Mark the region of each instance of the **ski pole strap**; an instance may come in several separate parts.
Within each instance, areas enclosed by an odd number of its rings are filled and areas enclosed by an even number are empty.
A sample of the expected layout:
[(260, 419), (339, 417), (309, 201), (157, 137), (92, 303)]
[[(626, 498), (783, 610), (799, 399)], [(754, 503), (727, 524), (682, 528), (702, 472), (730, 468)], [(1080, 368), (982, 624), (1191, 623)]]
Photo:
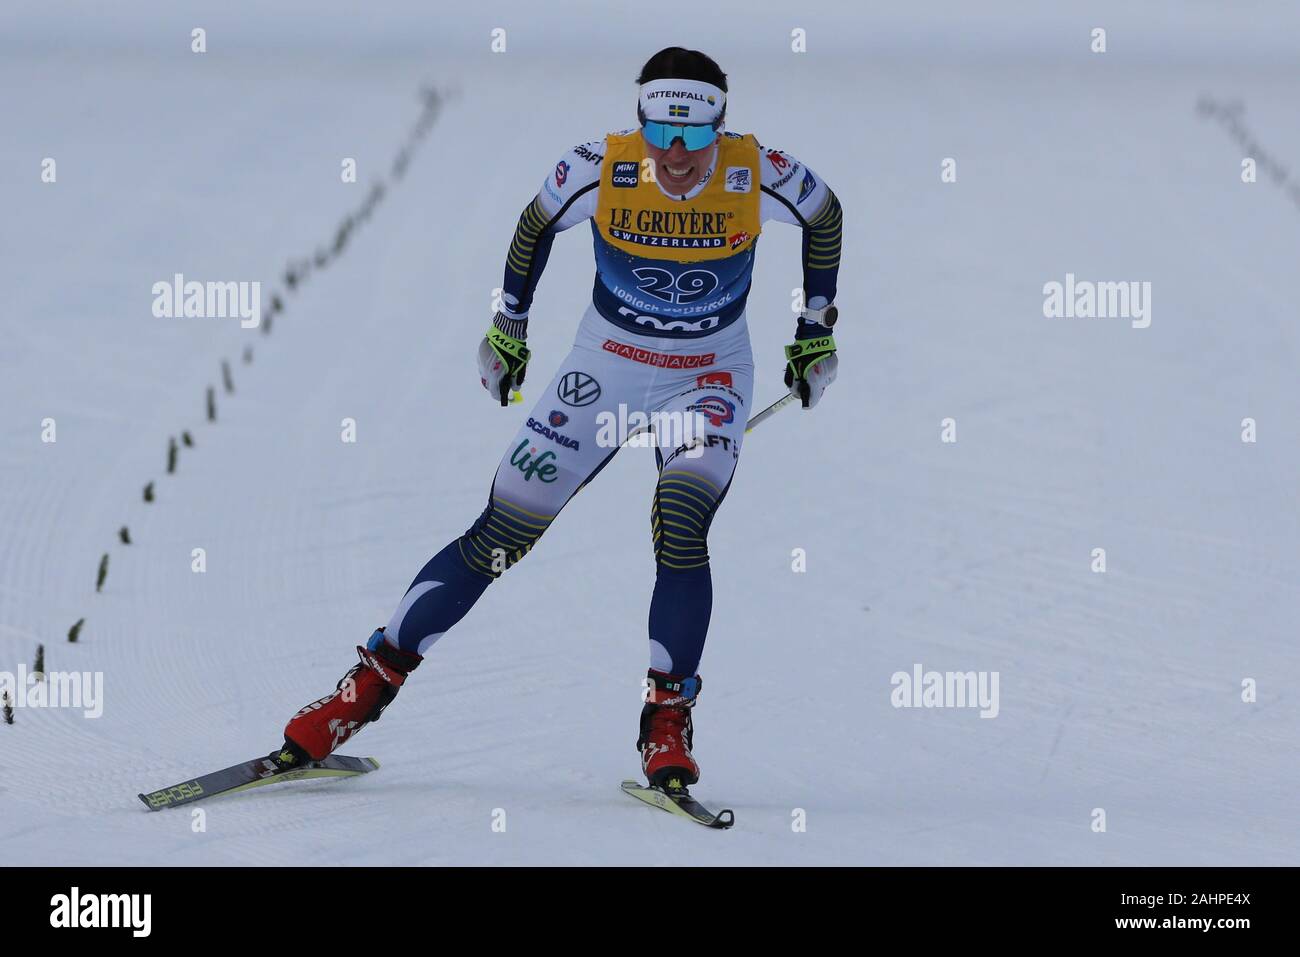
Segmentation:
[(836, 348), (833, 336), (827, 335), (798, 341), (784, 347), (789, 369), (795, 379), (804, 379), (804, 371), (819, 360), (835, 352)]

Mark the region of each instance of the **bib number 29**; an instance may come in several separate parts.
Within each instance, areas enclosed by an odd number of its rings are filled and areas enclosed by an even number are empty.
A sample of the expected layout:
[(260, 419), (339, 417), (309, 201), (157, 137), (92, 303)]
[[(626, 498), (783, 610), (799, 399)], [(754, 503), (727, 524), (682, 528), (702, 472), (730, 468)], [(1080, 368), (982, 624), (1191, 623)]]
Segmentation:
[(675, 274), (669, 270), (655, 267), (639, 267), (632, 271), (638, 280), (638, 288), (644, 293), (667, 303), (679, 305), (692, 303), (711, 294), (719, 285), (718, 277), (712, 272), (701, 269), (694, 269)]

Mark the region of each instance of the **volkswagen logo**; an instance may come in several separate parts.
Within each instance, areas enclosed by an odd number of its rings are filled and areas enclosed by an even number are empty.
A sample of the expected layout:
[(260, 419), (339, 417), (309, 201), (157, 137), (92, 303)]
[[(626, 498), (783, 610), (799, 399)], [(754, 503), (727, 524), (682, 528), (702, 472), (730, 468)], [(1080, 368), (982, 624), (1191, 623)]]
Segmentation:
[(583, 372), (567, 372), (561, 379), (557, 387), (557, 397), (564, 403), (573, 407), (584, 407), (594, 402), (601, 396), (601, 388), (597, 380)]

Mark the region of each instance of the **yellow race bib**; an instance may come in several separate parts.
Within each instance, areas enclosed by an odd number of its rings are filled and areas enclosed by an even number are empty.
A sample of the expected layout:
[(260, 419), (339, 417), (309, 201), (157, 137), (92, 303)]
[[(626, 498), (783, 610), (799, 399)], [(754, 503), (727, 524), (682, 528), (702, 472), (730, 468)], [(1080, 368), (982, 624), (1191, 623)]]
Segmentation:
[(742, 137), (718, 136), (719, 153), (711, 179), (697, 195), (685, 201), (667, 196), (653, 180), (652, 161), (646, 156), (644, 139), (639, 131), (607, 136), (596, 218), (602, 238), (616, 248), (633, 255), (686, 262), (721, 259), (746, 251), (760, 233), (759, 145), (751, 134)]

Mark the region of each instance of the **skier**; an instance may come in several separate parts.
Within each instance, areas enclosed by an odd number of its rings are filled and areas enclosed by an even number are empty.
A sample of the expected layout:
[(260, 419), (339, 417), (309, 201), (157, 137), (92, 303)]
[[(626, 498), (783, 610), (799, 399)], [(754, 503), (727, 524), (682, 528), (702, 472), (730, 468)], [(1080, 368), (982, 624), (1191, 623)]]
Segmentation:
[(357, 649), (360, 659), (331, 694), (303, 708), (287, 723), (281, 764), (322, 759), (383, 712), (432, 645), (464, 616), (494, 580), (529, 551), (570, 498), (608, 463), (619, 444), (599, 441), (600, 413), (616, 413), (621, 405), (649, 416), (702, 415), (707, 432), (687, 444), (657, 430), (653, 437), (660, 472), (650, 515), (657, 572), (649, 612), (650, 661), (637, 745), (649, 785), (680, 794), (700, 777), (692, 752), (692, 711), (702, 684), (697, 671), (710, 618), (712, 589), (706, 534), (738, 464), (753, 389), (753, 365), (745, 314), (757, 239), (766, 220), (801, 226), (805, 304), (786, 356), (785, 383), (806, 409), (815, 406), (836, 374), (834, 299), (841, 244), (841, 204), (823, 180), (790, 154), (761, 147), (754, 137), (725, 131), (727, 75), (704, 53), (671, 46), (652, 56), (639, 74), (638, 127), (575, 147), (561, 158), (519, 220), (506, 260), (502, 304), (478, 350), (479, 379), (492, 397), (505, 407), (524, 380), (531, 353), (525, 344), (531, 302), (555, 234), (590, 219), (597, 267), (592, 300), (580, 323), (574, 346), (509, 444), (495, 474), (486, 508), (470, 528), (435, 555), (417, 575), (386, 625)]

